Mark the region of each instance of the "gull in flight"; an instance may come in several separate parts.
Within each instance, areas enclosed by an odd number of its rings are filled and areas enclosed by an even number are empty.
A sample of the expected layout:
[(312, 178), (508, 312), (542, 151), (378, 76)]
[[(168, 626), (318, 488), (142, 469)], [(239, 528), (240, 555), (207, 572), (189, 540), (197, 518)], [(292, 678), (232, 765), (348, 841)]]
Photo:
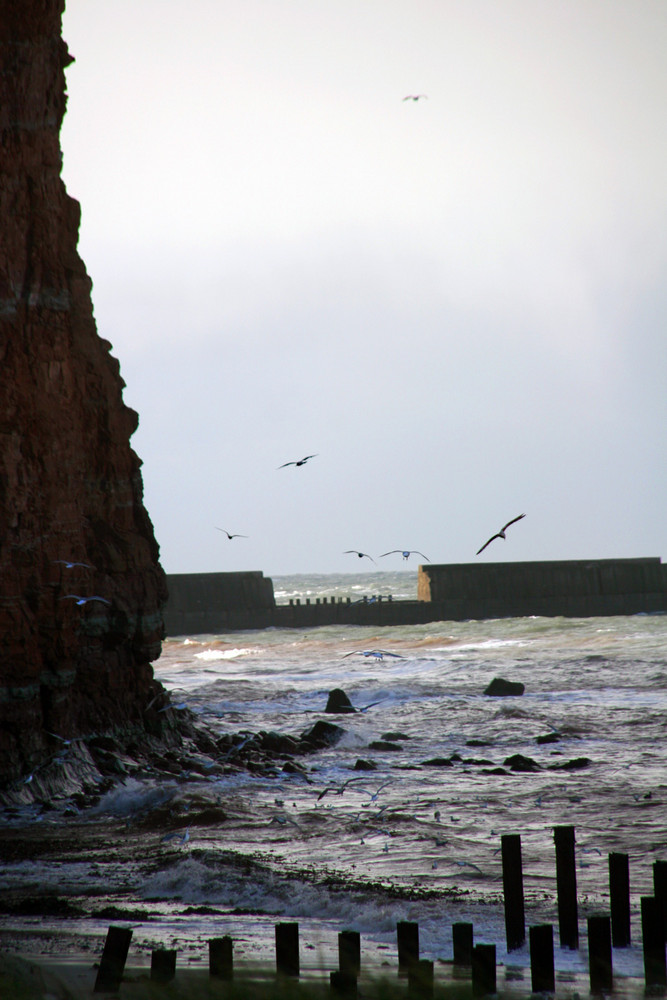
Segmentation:
[(479, 555), (491, 542), (497, 538), (506, 539), (506, 531), (509, 526), (525, 517), (525, 514), (521, 514), (508, 522), (499, 531), (486, 541), (482, 547), (478, 550), (476, 554)]
[(79, 606), (85, 605), (88, 601), (98, 601), (109, 605), (112, 603), (103, 597), (96, 595), (92, 595), (88, 597), (72, 594), (67, 594), (59, 599), (74, 599)]
[(400, 654), (378, 649), (374, 650), (360, 650), (352, 651), (344, 655), (343, 658), (353, 655), (361, 655), (367, 658), (371, 657), (379, 660), (383, 660), (385, 656), (397, 658), (406, 658)]
[(68, 561), (63, 559), (54, 560), (54, 563), (59, 564), (63, 564), (67, 569), (71, 569), (76, 567), (80, 567), (93, 569), (94, 567), (89, 564), (82, 562)]
[(423, 99), (427, 99), (428, 95), (424, 94), (410, 94), (405, 96), (402, 100), (405, 101), (409, 100), (416, 101)]
[(420, 556), (427, 561), (431, 560), (421, 552), (417, 550), (391, 550), (383, 554), (381, 554), (380, 558), (387, 556), (391, 554), (397, 553), (401, 554), (404, 560), (408, 560), (409, 556), (412, 554), (416, 554)]
[(377, 565), (373, 557), (363, 552), (356, 550), (344, 550), (344, 554), (354, 554), (358, 556), (358, 558), (364, 558), (364, 557), (368, 558)]
[[(341, 786), (329, 786), (323, 789), (316, 798), (318, 802), (329, 792), (336, 794), (342, 795), (347, 787), (358, 782), (366, 782), (368, 778), (361, 778), (353, 778), (346, 780)], [(390, 779), (379, 786), (374, 792), (367, 788), (360, 786), (358, 790), (369, 795), (371, 802), (376, 801), (380, 793), (384, 788), (393, 783), (393, 779)]]
[(238, 533), (234, 534), (229, 533), (226, 529), (223, 529), (216, 526), (216, 530), (220, 530), (222, 532), (226, 534), (228, 539), (231, 540), (236, 537), (248, 538), (249, 537)]
[(297, 461), (293, 461), (287, 462), (277, 468), (280, 469), (290, 465), (293, 465), (298, 467), (302, 466), (310, 459), (317, 456), (318, 452), (313, 455), (309, 455)]

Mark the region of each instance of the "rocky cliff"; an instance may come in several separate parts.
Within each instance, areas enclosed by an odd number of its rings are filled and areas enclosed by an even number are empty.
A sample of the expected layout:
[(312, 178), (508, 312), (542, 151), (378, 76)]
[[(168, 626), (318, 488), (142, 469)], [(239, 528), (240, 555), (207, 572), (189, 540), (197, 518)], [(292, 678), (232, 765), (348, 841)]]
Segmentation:
[[(123, 382), (109, 344), (97, 334), (91, 302), (91, 282), (77, 251), (79, 204), (68, 196), (60, 176), (61, 160), (59, 134), (66, 103), (64, 68), (72, 61), (60, 34), (64, 0), (0, 0), (0, 784), (19, 782), (53, 754), (63, 739), (110, 730), (139, 730), (158, 725), (157, 708), (164, 698), (153, 676), (151, 662), (159, 656), (166, 587), (152, 526), (143, 504), (140, 462), (128, 443), (139, 418), (122, 401)], [(104, 600), (77, 601), (95, 595)]]

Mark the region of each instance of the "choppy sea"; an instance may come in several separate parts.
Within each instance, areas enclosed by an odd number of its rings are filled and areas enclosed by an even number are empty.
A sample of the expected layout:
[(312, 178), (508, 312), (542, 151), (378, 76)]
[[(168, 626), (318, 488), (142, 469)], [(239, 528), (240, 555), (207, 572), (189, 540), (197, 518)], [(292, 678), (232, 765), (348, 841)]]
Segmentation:
[[(195, 951), (212, 934), (230, 934), (256, 955), (269, 954), (275, 920), (299, 920), (319, 958), (335, 952), (337, 930), (359, 929), (364, 947), (378, 960), (394, 949), (397, 920), (418, 920), (422, 958), (451, 959), (451, 924), (465, 919), (474, 923), (476, 941), (496, 942), (499, 960), (520, 968), (529, 966), (528, 949), (505, 953), (500, 843), (503, 833), (521, 834), (527, 924), (550, 922), (555, 926), (556, 966), (563, 976), (588, 969), (586, 952), (558, 949), (554, 826), (574, 826), (582, 942), (586, 915), (609, 911), (608, 853), (629, 854), (633, 945), (614, 954), (615, 969), (624, 975), (642, 975), (639, 899), (653, 892), (653, 862), (667, 859), (667, 615), (629, 617), (576, 619), (534, 617), (377, 628), (349, 626), (173, 637), (167, 640), (154, 670), (182, 711), (187, 707), (215, 734), (249, 734), (266, 730), (297, 736), (321, 718), (344, 728), (340, 742), (305, 759), (306, 774), (182, 775), (157, 787), (148, 780), (127, 779), (103, 797), (90, 821), (125, 822), (130, 837), (134, 822), (153, 801), (186, 812), (206, 801), (225, 810), (224, 823), (189, 827), (186, 842), (165, 842), (149, 867), (138, 862), (134, 874), (97, 864), (31, 871), (28, 861), (3, 872), (3, 880), (50, 879), (56, 884), (122, 886), (125, 906), (156, 907), (163, 924), (146, 928), (147, 940), (189, 941)], [(273, 578), (276, 599), (387, 595), (416, 598), (416, 572)], [(358, 712), (335, 717), (323, 713), (331, 689), (343, 689)], [(494, 677), (522, 683), (523, 695), (495, 698), (483, 693)], [(355, 770), (361, 760), (374, 769)]]

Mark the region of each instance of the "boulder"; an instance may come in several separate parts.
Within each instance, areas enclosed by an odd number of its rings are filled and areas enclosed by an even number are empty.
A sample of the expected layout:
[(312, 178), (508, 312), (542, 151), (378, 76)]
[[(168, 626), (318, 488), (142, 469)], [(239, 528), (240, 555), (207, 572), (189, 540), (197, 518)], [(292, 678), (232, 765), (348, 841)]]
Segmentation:
[(505, 759), (503, 763), (513, 771), (524, 772), (533, 772), (541, 770), (540, 765), (534, 760), (519, 754), (515, 754)]
[(356, 762), (354, 766), (354, 770), (359, 771), (372, 771), (377, 769), (377, 765), (372, 761), (360, 758)]
[(510, 681), (500, 678), (494, 678), (484, 691), (484, 695), (497, 697), (518, 696), (523, 695), (525, 688), (524, 683)]
[(302, 733), (299, 741), (302, 752), (309, 752), (313, 750), (334, 746), (342, 737), (345, 731), (342, 727), (336, 725), (319, 719), (314, 725)]
[(341, 689), (332, 689), (329, 693), (325, 712), (336, 714), (353, 713), (357, 711), (352, 704), (346, 693)]

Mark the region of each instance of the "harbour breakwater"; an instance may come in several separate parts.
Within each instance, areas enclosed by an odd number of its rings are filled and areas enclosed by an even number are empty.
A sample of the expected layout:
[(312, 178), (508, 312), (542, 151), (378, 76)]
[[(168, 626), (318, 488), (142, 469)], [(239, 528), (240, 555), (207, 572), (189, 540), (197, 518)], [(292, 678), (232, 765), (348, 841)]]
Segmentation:
[(381, 626), (425, 624), (434, 621), (475, 620), (510, 617), (536, 616), (593, 617), (667, 612), (667, 568), (658, 556), (649, 558), (419, 565), (418, 600), (397, 600), (373, 594), (360, 598), (318, 598), (314, 602), (293, 600), (285, 604), (276, 604), (272, 581), (260, 571), (167, 575), (169, 597), (164, 613), (166, 635), (171, 636), (276, 627), (296, 628), (343, 624)]

